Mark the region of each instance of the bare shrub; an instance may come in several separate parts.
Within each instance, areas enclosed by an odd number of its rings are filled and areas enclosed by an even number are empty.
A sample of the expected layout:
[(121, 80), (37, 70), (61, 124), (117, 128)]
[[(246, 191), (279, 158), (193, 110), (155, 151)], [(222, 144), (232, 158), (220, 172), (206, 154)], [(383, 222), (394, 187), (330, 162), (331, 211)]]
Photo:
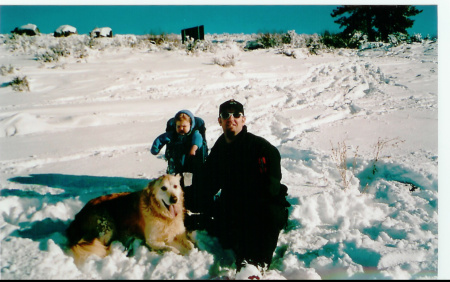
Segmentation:
[(198, 54), (200, 52), (214, 52), (216, 48), (215, 49), (215, 44), (214, 44), (209, 40), (201, 40), (192, 38), (188, 36), (186, 36), (186, 40), (184, 44), (184, 48), (185, 48), (187, 54), (190, 55)]
[(147, 35), (147, 40), (153, 43), (153, 44), (160, 45), (164, 44), (168, 39), (167, 35), (164, 33), (159, 34), (159, 35), (151, 33)]
[(26, 91), (30, 91), (29, 83), (27, 77), (25, 76), (23, 77), (16, 77), (9, 83), (14, 91), (21, 91), (19, 92)]
[(377, 142), (374, 146), (374, 154), (372, 172), (374, 175), (378, 170), (376, 166), (377, 162), (382, 158), (388, 158), (391, 156), (382, 156), (381, 154), (384, 149), (388, 146), (393, 147), (398, 147), (398, 145), (406, 141), (402, 140), (398, 137), (390, 139), (383, 139), (379, 137)]
[(295, 50), (291, 48), (287, 48), (284, 44), (282, 47), (277, 50), (276, 49), (276, 54), (282, 54), (286, 56), (291, 57), (295, 59), (296, 59), (298, 55), (296, 50)]
[(39, 61), (48, 62), (59, 61), (60, 56), (61, 57), (66, 57), (70, 56), (71, 52), (67, 45), (65, 44), (60, 43), (53, 46), (48, 47), (44, 52), (35, 54), (35, 58)]
[[(353, 172), (350, 177), (348, 176), (347, 151), (347, 147), (344, 140), (341, 144), (338, 141), (336, 149), (333, 145), (330, 140), (332, 153), (331, 156), (332, 160), (334, 161), (337, 168), (341, 177), (344, 189), (344, 190), (348, 188), (350, 184), (353, 179)], [(356, 148), (353, 161), (353, 170), (356, 165), (356, 160), (357, 154), (359, 147), (356, 147)]]
[(11, 65), (7, 66), (3, 65), (0, 68), (0, 72), (2, 76), (8, 75), (9, 74), (13, 74), (15, 70), (13, 66)]
[(193, 54), (195, 52), (197, 45), (198, 40), (195, 40), (195, 39), (188, 36), (186, 38), (185, 49), (187, 54)]
[(272, 48), (278, 46), (282, 44), (282, 35), (277, 33), (272, 34), (270, 33), (263, 33), (265, 34), (260, 34), (258, 40), (257, 38), (257, 42), (262, 44), (266, 49), (268, 48)]
[[(379, 160), (383, 158), (390, 158), (390, 156), (382, 156), (382, 152), (385, 148), (389, 146), (392, 147), (398, 147), (401, 143), (405, 142), (405, 141), (398, 138), (398, 137), (390, 139), (383, 139), (379, 137), (376, 144), (372, 147), (374, 147), (373, 153), (374, 152), (373, 158), (372, 161), (372, 175), (375, 175), (378, 171), (377, 165)], [(368, 182), (362, 191), (363, 193), (367, 191), (369, 185)], [(414, 191), (416, 189), (414, 184), (409, 183), (412, 187), (410, 191)]]
[(234, 54), (227, 54), (224, 56), (218, 57), (214, 57), (213, 59), (213, 63), (223, 67), (228, 67), (235, 66), (235, 63), (236, 59)]
[(74, 47), (73, 53), (73, 57), (79, 59), (87, 58), (89, 55), (89, 54), (86, 47), (83, 45), (79, 44)]
[(158, 35), (152, 34), (150, 34), (146, 35), (142, 41), (148, 42), (149, 45), (150, 43), (150, 48), (152, 48), (152, 46), (156, 46), (164, 50), (170, 51), (179, 50), (182, 44), (181, 38), (180, 38), (175, 34), (170, 34), (162, 33)]
[(306, 39), (306, 47), (308, 48), (309, 54), (314, 55), (319, 55), (319, 51), (325, 48), (325, 47), (320, 41), (320, 36), (319, 36), (316, 34), (314, 34)]
[(19, 52), (27, 53), (34, 49), (34, 47), (36, 43), (36, 36), (31, 36), (14, 34), (8, 38), (5, 42), (9, 47), (10, 51), (14, 52), (18, 51)]

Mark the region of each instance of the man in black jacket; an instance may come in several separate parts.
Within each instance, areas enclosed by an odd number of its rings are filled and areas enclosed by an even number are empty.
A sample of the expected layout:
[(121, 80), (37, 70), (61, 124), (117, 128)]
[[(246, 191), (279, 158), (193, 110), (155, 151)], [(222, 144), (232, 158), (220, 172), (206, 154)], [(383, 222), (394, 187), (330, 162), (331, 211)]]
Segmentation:
[(231, 248), (236, 256), (236, 265), (238, 272), (245, 263), (249, 263), (263, 267), (269, 267), (276, 247), (279, 233), (286, 226), (288, 214), (287, 208), (291, 205), (286, 201), (287, 187), (279, 183), (281, 179), (280, 155), (278, 150), (266, 140), (247, 131), (243, 105), (235, 100), (230, 100), (220, 105), (218, 121), (224, 131), (213, 147), (200, 174), (194, 178), (193, 186), (185, 188), (185, 207), (193, 212), (201, 212), (209, 220), (201, 226), (188, 216), (186, 222), (186, 228), (191, 229), (200, 229), (205, 228), (210, 234), (218, 237), (221, 244), (224, 248)]

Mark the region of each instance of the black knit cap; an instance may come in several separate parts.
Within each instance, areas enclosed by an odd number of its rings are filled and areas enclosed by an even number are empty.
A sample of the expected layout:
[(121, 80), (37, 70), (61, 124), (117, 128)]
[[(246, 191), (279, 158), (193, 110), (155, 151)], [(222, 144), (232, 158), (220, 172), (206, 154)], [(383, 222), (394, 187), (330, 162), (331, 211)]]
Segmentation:
[(243, 115), (244, 113), (244, 108), (242, 104), (237, 101), (236, 101), (233, 99), (231, 99), (221, 104), (219, 108), (219, 114), (230, 110), (231, 109), (235, 111), (236, 112), (241, 112)]

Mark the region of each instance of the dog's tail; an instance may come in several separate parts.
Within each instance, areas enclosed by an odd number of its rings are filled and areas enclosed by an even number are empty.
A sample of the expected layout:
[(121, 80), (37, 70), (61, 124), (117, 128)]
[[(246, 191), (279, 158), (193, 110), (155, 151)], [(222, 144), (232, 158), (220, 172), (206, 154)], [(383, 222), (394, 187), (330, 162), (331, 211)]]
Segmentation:
[(109, 254), (110, 250), (110, 248), (104, 245), (101, 241), (96, 238), (93, 241), (89, 242), (82, 240), (75, 245), (71, 247), (71, 250), (73, 254), (74, 258), (76, 264), (79, 265), (83, 262), (91, 255), (96, 255), (102, 258), (103, 258)]

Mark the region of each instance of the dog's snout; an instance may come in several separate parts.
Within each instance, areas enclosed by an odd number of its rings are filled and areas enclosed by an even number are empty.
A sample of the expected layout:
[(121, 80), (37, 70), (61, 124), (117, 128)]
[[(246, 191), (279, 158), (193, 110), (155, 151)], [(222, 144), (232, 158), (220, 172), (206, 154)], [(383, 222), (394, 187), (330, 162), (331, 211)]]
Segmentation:
[(170, 203), (173, 204), (177, 203), (178, 199), (177, 196), (172, 195), (170, 198)]

